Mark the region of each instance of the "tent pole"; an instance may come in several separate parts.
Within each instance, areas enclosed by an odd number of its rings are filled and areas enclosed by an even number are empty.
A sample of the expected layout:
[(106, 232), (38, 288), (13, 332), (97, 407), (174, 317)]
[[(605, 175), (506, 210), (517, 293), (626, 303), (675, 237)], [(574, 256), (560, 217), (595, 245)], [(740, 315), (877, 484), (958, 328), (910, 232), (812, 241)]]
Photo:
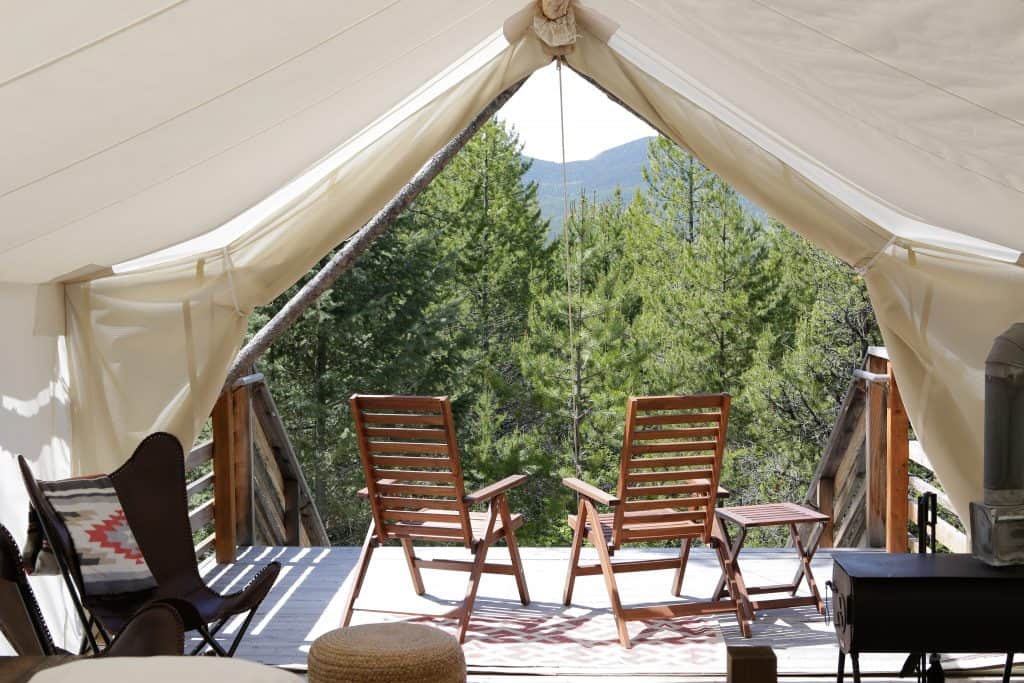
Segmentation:
[(510, 99), (526, 80), (524, 78), (499, 94), (463, 129), (450, 141), (430, 158), (405, 186), (368, 222), (343, 245), (323, 268), (300, 289), (252, 338), (237, 355), (229, 370), (224, 387), (228, 390), (236, 380), (250, 372), (254, 363), (305, 311), (325, 291), (335, 282), (376, 239), (386, 231), (401, 214), (489, 119)]

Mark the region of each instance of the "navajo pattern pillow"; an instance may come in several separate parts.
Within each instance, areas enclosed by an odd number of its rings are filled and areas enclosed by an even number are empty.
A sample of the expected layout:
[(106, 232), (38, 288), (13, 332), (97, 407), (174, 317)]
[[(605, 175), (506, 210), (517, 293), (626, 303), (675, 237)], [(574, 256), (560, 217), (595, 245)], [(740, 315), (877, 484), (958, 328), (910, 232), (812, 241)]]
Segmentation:
[(142, 554), (137, 541), (127, 521), (116, 492), (108, 476), (101, 475), (49, 482), (39, 481), (40, 487), (68, 530), (78, 557), (86, 596), (108, 596), (155, 588), (157, 584)]

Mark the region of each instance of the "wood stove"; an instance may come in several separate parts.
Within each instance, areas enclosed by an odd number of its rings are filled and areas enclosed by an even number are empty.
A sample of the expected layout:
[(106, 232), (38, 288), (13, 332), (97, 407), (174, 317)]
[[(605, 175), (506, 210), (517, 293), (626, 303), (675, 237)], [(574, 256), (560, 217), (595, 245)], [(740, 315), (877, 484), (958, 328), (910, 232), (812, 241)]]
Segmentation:
[(838, 681), (842, 681), (846, 654), (851, 655), (855, 683), (860, 681), (859, 658), (860, 653), (973, 653), (1008, 653), (1004, 681), (1008, 681), (1013, 654), (1024, 650), (1024, 566), (992, 567), (968, 554), (893, 554), (874, 552), (835, 552), (833, 556), (834, 623), (840, 646)]

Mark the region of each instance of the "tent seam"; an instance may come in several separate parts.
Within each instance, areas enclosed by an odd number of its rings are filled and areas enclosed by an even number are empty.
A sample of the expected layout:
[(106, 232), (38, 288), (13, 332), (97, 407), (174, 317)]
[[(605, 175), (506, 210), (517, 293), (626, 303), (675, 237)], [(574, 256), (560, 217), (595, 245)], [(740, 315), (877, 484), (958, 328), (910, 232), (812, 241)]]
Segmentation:
[[(447, 26), (429, 38), (415, 45), (405, 52), (355, 81), (337, 89), (314, 102), (277, 120), (273, 123), (232, 144), (190, 164), (128, 195), (65, 222), (46, 232), (0, 250), (0, 254), (5, 254), (51, 236), (77, 223), (136, 197), (220, 156), (274, 129), (354, 87), (429, 43), (433, 39), (448, 32), (462, 22), (458, 21)], [(119, 143), (23, 185), (4, 194), (0, 194), (0, 198), (23, 189), (50, 176), (64, 171), (76, 164), (103, 153), (131, 139), (127, 138)], [(308, 169), (321, 161), (325, 156), (310, 164), (274, 190), (285, 186), (304, 174)], [(143, 135), (164, 124), (159, 125), (137, 135)], [(482, 11), (487, 5), (483, 5), (478, 11)], [(335, 148), (346, 143), (342, 141)], [(361, 130), (351, 137), (358, 136)], [(456, 62), (462, 61), (461, 56)]]
[[(974, 169), (946, 156), (917, 144), (896, 133), (888, 131), (847, 111), (830, 101), (818, 97), (796, 84), (786, 83), (792, 88), (850, 119), (859, 123), (887, 137), (897, 140), (910, 147), (958, 168), (966, 172), (989, 181), (996, 185), (1019, 194), (1024, 194), (1024, 190), (1008, 184), (981, 171)], [(674, 26), (679, 27), (679, 22), (670, 17), (660, 16), (656, 17), (632, 0), (627, 0), (639, 10), (644, 11), (653, 18), (671, 22)], [(1011, 119), (1010, 121), (1019, 125), (1024, 125)], [(758, 0), (749, 0), (754, 3)], [(771, 10), (770, 6), (765, 8)]]
[(805, 28), (826, 39), (880, 64), (894, 71), (968, 104), (978, 108), (1019, 127), (1024, 128), (1024, 122), (1002, 113), (987, 106), (929, 80), (915, 74), (825, 32), (778, 9), (763, 0), (747, 0), (750, 2), (760, 5), (784, 18)]
[(192, 105), (160, 121), (130, 135), (4, 192), (0, 196), (2, 198), (61, 173), (145, 135), (206, 106), (246, 86), (334, 40), (355, 27), (369, 20), (399, 3), (402, 0), (393, 0), (390, 4), (373, 12), (342, 28), (321, 41), (249, 77), (214, 95)]
[(30, 67), (0, 82), (0, 87), (4, 87), (37, 71), (47, 68), (133, 28), (185, 3), (188, 0), (175, 0), (169, 4), (148, 14), (142, 16), (122, 26), (78, 46), (69, 51)]

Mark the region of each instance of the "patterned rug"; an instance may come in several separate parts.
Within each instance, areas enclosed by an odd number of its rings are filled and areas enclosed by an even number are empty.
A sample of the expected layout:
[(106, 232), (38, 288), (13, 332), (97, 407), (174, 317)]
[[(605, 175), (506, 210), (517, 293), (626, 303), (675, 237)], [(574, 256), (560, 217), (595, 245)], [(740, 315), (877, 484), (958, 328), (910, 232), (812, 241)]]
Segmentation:
[[(628, 626), (633, 648), (626, 650), (619, 645), (614, 619), (609, 611), (538, 604), (527, 607), (477, 603), (464, 646), (468, 668), (473, 672), (549, 674), (666, 674), (724, 672), (726, 648), (717, 620), (710, 618), (696, 618), (631, 622)], [(419, 616), (411, 621), (436, 626), (455, 634), (456, 621)]]

